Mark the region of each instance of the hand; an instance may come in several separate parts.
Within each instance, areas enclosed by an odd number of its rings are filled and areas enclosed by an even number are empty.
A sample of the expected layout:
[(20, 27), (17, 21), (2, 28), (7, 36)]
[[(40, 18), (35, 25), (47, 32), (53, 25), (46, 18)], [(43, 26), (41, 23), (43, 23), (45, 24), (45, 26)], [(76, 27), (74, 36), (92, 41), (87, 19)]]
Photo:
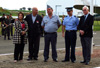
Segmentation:
[(64, 35), (66, 34), (62, 33), (62, 37), (66, 36)]
[(7, 28), (9, 25), (6, 25)]
[(82, 30), (80, 30), (81, 35), (84, 35), (84, 31)]
[(25, 35), (27, 33), (24, 31), (22, 31), (22, 35)]
[(17, 17), (15, 20), (16, 21), (18, 21)]
[(12, 25), (11, 23), (10, 26)]

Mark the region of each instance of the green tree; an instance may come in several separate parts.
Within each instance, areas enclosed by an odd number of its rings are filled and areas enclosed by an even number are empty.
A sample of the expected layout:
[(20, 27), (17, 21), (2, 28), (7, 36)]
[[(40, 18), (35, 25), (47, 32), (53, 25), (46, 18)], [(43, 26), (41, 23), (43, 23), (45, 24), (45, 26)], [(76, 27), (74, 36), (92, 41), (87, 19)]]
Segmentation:
[(26, 10), (26, 7), (23, 7), (23, 10)]
[(31, 8), (28, 8), (29, 11), (31, 11)]

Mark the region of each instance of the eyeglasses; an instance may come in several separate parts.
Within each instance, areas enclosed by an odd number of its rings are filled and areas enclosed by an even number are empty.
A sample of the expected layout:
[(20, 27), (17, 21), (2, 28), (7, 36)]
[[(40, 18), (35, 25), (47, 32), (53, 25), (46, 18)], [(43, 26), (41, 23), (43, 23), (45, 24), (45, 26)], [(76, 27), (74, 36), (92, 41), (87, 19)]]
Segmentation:
[(85, 11), (87, 10), (83, 10), (81, 11)]

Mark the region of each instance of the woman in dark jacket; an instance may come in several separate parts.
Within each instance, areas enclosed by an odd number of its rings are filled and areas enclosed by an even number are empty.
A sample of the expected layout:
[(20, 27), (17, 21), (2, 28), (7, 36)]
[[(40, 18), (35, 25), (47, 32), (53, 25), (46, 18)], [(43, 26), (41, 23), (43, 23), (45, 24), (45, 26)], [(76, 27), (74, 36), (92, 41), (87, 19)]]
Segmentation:
[(15, 44), (14, 57), (14, 62), (21, 61), (23, 60), (23, 53), (25, 44), (27, 44), (27, 36), (26, 32), (28, 31), (28, 25), (26, 21), (24, 19), (24, 15), (21, 11), (18, 15), (18, 19), (19, 20), (15, 21), (15, 30), (13, 38), (13, 43)]

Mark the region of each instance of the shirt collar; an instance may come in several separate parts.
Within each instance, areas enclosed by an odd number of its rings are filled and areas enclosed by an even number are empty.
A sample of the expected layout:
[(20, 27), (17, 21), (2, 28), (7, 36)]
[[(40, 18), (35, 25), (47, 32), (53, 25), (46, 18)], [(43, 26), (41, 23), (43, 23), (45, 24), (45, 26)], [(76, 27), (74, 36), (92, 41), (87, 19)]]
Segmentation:
[[(52, 17), (50, 18), (52, 18), (56, 15), (52, 15)], [(47, 17), (49, 18), (48, 14)]]
[(33, 16), (33, 13), (32, 16), (33, 17), (37, 17), (37, 15), (35, 16)]
[(70, 16), (69, 15), (67, 16), (71, 18), (74, 17), (74, 15)]
[(87, 17), (88, 17), (89, 13), (87, 15), (83, 15)]

